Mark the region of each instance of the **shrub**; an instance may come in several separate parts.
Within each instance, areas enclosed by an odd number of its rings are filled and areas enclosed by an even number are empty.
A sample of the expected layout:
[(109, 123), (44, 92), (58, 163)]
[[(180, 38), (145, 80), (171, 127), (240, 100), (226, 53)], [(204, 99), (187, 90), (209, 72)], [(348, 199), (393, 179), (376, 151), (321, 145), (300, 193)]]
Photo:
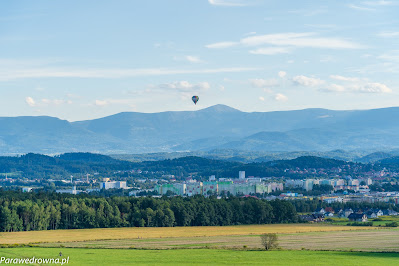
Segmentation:
[(351, 223), (347, 223), (348, 226), (373, 226), (373, 222), (353, 222)]
[(388, 223), (384, 226), (388, 227), (398, 227), (399, 226), (398, 222), (394, 221), (394, 222)]
[(278, 238), (277, 234), (273, 233), (265, 233), (260, 236), (261, 238), (261, 243), (263, 247), (264, 245), (265, 250), (275, 249), (278, 248)]

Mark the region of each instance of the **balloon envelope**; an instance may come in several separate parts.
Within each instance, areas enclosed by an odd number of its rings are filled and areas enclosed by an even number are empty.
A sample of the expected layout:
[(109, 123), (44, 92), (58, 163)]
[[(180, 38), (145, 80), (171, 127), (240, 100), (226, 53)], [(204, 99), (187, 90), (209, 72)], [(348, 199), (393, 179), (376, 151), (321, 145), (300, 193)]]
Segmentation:
[(194, 96), (193, 95), (192, 100), (195, 104), (198, 102), (199, 98), (198, 96)]

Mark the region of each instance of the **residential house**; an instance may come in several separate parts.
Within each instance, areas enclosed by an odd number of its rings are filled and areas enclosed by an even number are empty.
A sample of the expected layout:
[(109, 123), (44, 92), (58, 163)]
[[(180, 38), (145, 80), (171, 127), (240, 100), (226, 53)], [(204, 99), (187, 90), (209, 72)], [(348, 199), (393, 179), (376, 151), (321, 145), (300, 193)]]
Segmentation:
[(325, 216), (323, 214), (319, 213), (315, 214), (312, 214), (313, 218), (314, 216), (314, 221), (317, 222), (324, 222)]
[(333, 208), (331, 207), (327, 207), (324, 209), (326, 213), (327, 212), (334, 214), (335, 213)]
[(349, 221), (362, 222), (367, 222), (367, 218), (368, 219), (366, 214), (362, 213), (363, 214), (357, 213), (351, 213), (348, 217)]
[(324, 218), (325, 218), (323, 214), (312, 214), (308, 215), (301, 215), (299, 216), (300, 220), (304, 221), (313, 222), (324, 222)]
[(388, 210), (383, 210), (383, 215), (391, 216), (395, 216), (398, 215), (398, 211), (397, 213), (396, 211), (387, 209)]
[(350, 214), (354, 213), (354, 211), (350, 208), (348, 209), (341, 210), (339, 214), (337, 215), (341, 218), (348, 218)]
[(376, 212), (377, 217), (378, 217), (383, 215), (383, 211), (380, 209), (375, 209), (372, 211)]
[(376, 218), (377, 218), (377, 214), (375, 212), (371, 211), (367, 211), (366, 214), (369, 219)]

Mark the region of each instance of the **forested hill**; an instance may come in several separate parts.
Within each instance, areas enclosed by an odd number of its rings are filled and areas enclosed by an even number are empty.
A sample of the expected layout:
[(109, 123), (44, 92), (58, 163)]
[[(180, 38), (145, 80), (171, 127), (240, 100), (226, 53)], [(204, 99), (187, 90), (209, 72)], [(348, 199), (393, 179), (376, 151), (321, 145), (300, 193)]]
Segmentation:
[(39, 178), (57, 176), (69, 176), (70, 174), (81, 173), (91, 173), (95, 172), (106, 173), (119, 170), (128, 170), (134, 168), (135, 164), (127, 161), (117, 160), (107, 156), (88, 153), (69, 153), (54, 157), (38, 154), (29, 153), (25, 155), (14, 157), (8, 156), (4, 157), (0, 157), (0, 173), (12, 173), (31, 178)]
[(19, 157), (0, 157), (0, 173), (13, 173), (23, 177), (34, 178), (66, 177), (76, 174), (86, 174), (99, 173), (104, 175), (111, 174), (117, 171), (141, 170), (154, 173), (155, 177), (164, 174), (172, 174), (178, 177), (186, 177), (191, 174), (198, 177), (207, 177), (214, 174), (218, 177), (237, 177), (239, 171), (246, 171), (247, 176), (289, 176), (285, 169), (303, 169), (307, 168), (324, 169), (329, 169), (337, 167), (345, 168), (352, 165), (363, 166), (365, 165), (338, 160), (309, 156), (298, 157), (292, 160), (282, 160), (267, 162), (246, 164), (237, 162), (210, 159), (191, 156), (169, 160), (136, 162), (132, 162), (115, 159), (105, 155), (86, 153), (68, 153), (52, 157), (44, 155), (30, 153)]
[(383, 167), (390, 167), (388, 168), (398, 170), (399, 168), (399, 156), (397, 156), (393, 157), (387, 158), (377, 161), (376, 164), (381, 165)]
[(347, 162), (340, 160), (334, 159), (324, 158), (313, 156), (302, 156), (295, 159), (289, 160), (279, 160), (266, 163), (272, 166), (279, 167), (291, 168), (295, 168), (297, 167), (302, 169), (305, 168), (322, 168), (327, 169), (335, 167), (341, 167), (344, 165), (352, 165), (356, 164), (352, 162)]

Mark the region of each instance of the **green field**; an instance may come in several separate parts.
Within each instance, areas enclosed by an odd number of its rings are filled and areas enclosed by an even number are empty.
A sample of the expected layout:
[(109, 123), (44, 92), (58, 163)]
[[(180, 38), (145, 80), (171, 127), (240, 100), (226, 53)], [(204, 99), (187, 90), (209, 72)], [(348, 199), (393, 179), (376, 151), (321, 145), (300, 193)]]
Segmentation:
[(244, 251), (201, 249), (153, 250), (89, 249), (31, 248), (5, 248), (0, 250), (0, 255), (10, 258), (24, 258), (39, 257), (56, 258), (61, 250), (63, 257), (69, 257), (69, 265), (216, 265), (321, 265), (398, 265), (399, 258), (399, 254), (395, 253), (346, 252), (324, 251)]
[[(0, 257), (15, 258), (65, 258), (69, 256), (69, 265), (123, 265), (127, 264), (138, 265), (249, 265), (334, 265), (398, 265), (399, 257), (399, 228), (346, 226), (326, 224), (276, 224), (274, 225), (254, 225), (215, 227), (180, 227), (158, 228), (119, 228), (39, 231), (0, 233)], [(259, 235), (263, 233), (278, 233), (280, 250), (264, 251), (261, 245)], [(57, 256), (62, 251), (63, 257)]]

